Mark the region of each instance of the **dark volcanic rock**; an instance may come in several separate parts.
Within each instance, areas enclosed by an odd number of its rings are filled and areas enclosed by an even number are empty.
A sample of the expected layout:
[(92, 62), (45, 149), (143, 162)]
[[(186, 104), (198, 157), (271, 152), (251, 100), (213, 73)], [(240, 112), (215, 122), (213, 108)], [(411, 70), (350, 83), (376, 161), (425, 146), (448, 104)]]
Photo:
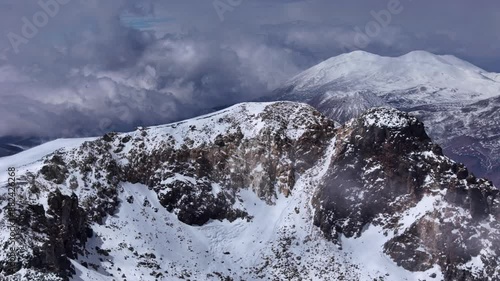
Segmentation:
[[(423, 124), (415, 118), (401, 112), (383, 109), (375, 109), (339, 130), (337, 137), (337, 155), (330, 165), (329, 171), (318, 189), (313, 203), (322, 210), (316, 213), (315, 222), (329, 237), (336, 239), (338, 234), (343, 233), (349, 237), (359, 233), (364, 225), (383, 212), (394, 212), (397, 208), (389, 205), (396, 198), (407, 194), (407, 200), (417, 202), (422, 196), (422, 186), (426, 175), (430, 169), (430, 163), (420, 162), (419, 156), (414, 154), (419, 152), (432, 151), (433, 145), (425, 132)], [(338, 226), (348, 220), (344, 227)], [(389, 117), (393, 120), (383, 120)]]
[[(337, 134), (337, 152), (325, 177), (316, 191), (313, 203), (316, 209), (314, 224), (321, 228), (328, 238), (337, 241), (340, 234), (350, 237), (361, 234), (367, 223), (391, 225), (383, 223), (409, 207), (415, 206), (425, 198), (433, 198), (443, 193), (446, 201), (450, 203), (439, 212), (435, 211), (418, 220), (402, 233), (398, 234), (385, 245), (385, 252), (395, 260), (398, 264), (411, 271), (424, 271), (431, 268), (434, 264), (439, 264), (444, 270), (447, 280), (476, 280), (471, 273), (458, 269), (458, 265), (466, 263), (487, 245), (489, 238), (477, 233), (488, 233), (480, 224), (492, 222), (499, 214), (499, 209), (493, 202), (498, 191), (489, 181), (467, 177), (470, 174), (465, 167), (457, 165), (443, 156), (442, 151), (433, 144), (425, 132), (423, 124), (415, 118), (403, 113), (385, 109), (374, 109), (340, 129)], [(488, 271), (493, 271), (495, 263), (492, 259), (491, 264), (485, 261)], [(467, 215), (458, 215), (462, 207), (468, 211)], [(495, 242), (500, 244), (500, 237), (494, 237)], [(468, 228), (462, 228), (458, 225), (468, 225)]]
[[(49, 210), (45, 211), (43, 205), (27, 205), (26, 208), (20, 210), (20, 214), (18, 218), (15, 222), (21, 227), (22, 231), (29, 233), (33, 232), (38, 233), (36, 240), (32, 241), (31, 251), (21, 263), (24, 268), (32, 269), (42, 273), (54, 273), (63, 280), (67, 280), (75, 273), (73, 268), (68, 259), (75, 259), (77, 255), (83, 253), (83, 248), (87, 239), (92, 232), (88, 224), (87, 214), (82, 208), (78, 206), (78, 198), (74, 194), (70, 196), (64, 195), (58, 190), (49, 194), (48, 199)], [(6, 275), (14, 273), (6, 271)]]

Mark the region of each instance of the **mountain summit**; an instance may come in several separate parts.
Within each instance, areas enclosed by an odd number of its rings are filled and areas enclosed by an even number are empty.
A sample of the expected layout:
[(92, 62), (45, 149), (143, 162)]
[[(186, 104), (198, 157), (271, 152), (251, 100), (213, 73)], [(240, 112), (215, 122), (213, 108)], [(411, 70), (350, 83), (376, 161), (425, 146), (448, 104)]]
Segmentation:
[(341, 122), (360, 116), (365, 110), (375, 107), (390, 107), (409, 112), (417, 116), (424, 122), (431, 137), (444, 148), (445, 154), (468, 165), (474, 173), (490, 178), (500, 186), (500, 146), (498, 145), (500, 133), (500, 74), (490, 73), (456, 57), (448, 55), (436, 55), (423, 51), (414, 51), (399, 57), (385, 57), (361, 51), (356, 51), (329, 59), (301, 73), (274, 91), (268, 100), (288, 100), (308, 103), (334, 120)]
[(295, 96), (302, 92), (303, 98), (316, 96), (316, 91), (330, 87), (338, 91), (348, 92), (369, 91), (391, 93), (406, 93), (407, 106), (427, 104), (429, 98), (441, 102), (455, 102), (459, 100), (463, 102), (477, 101), (497, 96), (500, 92), (500, 81), (495, 80), (495, 76), (471, 64), (452, 56), (446, 55), (436, 55), (423, 51), (414, 51), (399, 57), (384, 57), (362, 51), (356, 51), (329, 59), (303, 72), (284, 84), (284, 88), (293, 87)]
[[(0, 276), (20, 276), (22, 280), (372, 280), (498, 280), (500, 260), (500, 208), (497, 189), (489, 181), (475, 177), (466, 167), (447, 158), (426, 134), (423, 123), (413, 116), (395, 109), (375, 108), (340, 126), (308, 105), (290, 102), (240, 104), (215, 113), (186, 121), (119, 134), (113, 133), (94, 139), (59, 140), (0, 160), (0, 167), (15, 166), (17, 175), (16, 216), (8, 216), (7, 176), (1, 175), (0, 204)], [(8, 235), (9, 223), (21, 229), (14, 245)], [(14, 261), (7, 259), (7, 253), (16, 252)]]

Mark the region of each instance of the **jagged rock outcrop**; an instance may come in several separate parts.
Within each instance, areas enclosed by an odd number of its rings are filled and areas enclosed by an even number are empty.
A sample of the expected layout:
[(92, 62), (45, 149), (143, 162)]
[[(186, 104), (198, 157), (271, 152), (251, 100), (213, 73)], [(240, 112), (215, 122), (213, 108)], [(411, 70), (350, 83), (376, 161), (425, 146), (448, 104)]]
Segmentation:
[[(500, 206), (494, 201), (499, 191), (489, 181), (475, 178), (465, 167), (454, 162), (444, 156), (440, 147), (432, 143), (425, 132), (423, 123), (405, 113), (390, 109), (372, 109), (357, 119), (352, 121), (339, 130), (337, 137), (337, 150), (326, 175), (318, 187), (313, 200), (316, 211), (314, 222), (331, 239), (338, 242), (339, 234), (349, 237), (362, 235), (363, 229), (368, 223), (379, 224), (388, 229), (397, 229), (397, 225), (391, 222), (389, 218), (395, 218), (406, 209), (430, 198), (440, 205), (414, 222), (406, 231), (397, 234), (384, 245), (385, 253), (392, 257), (396, 263), (411, 271), (426, 271), (437, 263), (443, 268), (446, 280), (479, 280), (470, 272), (457, 268), (458, 265), (467, 263), (473, 257), (479, 257), (485, 265), (485, 273), (494, 274), (496, 266), (495, 255), (500, 250), (497, 246), (493, 255), (480, 252), (490, 243), (500, 244), (500, 232), (490, 230), (497, 228)], [(460, 229), (459, 225), (467, 226)]]
[(14, 266), (5, 260), (0, 262), (0, 272), (9, 275), (23, 268), (31, 269), (36, 272), (28, 272), (25, 278), (35, 280), (68, 280), (75, 272), (70, 263), (69, 259), (74, 259), (80, 254), (84, 254), (84, 246), (88, 238), (92, 236), (92, 231), (88, 224), (87, 212), (79, 206), (78, 197), (74, 194), (66, 196), (57, 189), (47, 195), (47, 211), (43, 205), (26, 202), (26, 206), (20, 208), (17, 217), (11, 218), (11, 222), (18, 225), (23, 238), (27, 239), (18, 253), (18, 258)]

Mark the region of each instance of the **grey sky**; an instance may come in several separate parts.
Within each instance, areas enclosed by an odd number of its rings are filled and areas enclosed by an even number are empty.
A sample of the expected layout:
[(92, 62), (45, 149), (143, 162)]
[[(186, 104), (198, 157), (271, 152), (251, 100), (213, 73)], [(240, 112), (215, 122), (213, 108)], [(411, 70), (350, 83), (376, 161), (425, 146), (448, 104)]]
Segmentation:
[[(500, 72), (500, 3), (493, 1), (438, 1), (394, 0), (359, 1), (293, 0), (270, 1), (258, 0), (204, 0), (144, 1), (122, 0), (40, 0), (47, 5), (41, 5), (36, 1), (0, 0), (0, 113), (0, 135), (37, 135), (53, 137), (98, 134), (110, 129), (125, 130), (135, 125), (158, 124), (193, 116), (219, 106), (254, 99), (266, 94), (281, 83), (306, 68), (332, 56), (359, 48), (356, 38), (380, 14), (385, 25), (370, 38), (363, 50), (386, 55), (399, 55), (419, 48), (440, 54), (453, 54), (488, 70)], [(399, 13), (383, 18), (389, 6), (397, 4)]]

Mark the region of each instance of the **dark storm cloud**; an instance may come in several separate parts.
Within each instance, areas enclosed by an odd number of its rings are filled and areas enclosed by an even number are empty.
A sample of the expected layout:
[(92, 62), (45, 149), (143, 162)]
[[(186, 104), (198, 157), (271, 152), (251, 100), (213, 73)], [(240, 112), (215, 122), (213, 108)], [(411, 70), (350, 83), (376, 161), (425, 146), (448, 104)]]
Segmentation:
[[(313, 64), (343, 52), (359, 48), (386, 55), (398, 55), (414, 49), (453, 54), (482, 63), (490, 69), (495, 67), (490, 58), (498, 60), (499, 36), (495, 30), (499, 23), (499, 10), (496, 2), (446, 1), (439, 2), (399, 0), (397, 14), (389, 9), (395, 0), (371, 1), (333, 1), (193, 0), (189, 1), (69, 0), (16, 1), (0, 0), (0, 113), (0, 135), (35, 135), (52, 137), (99, 134), (107, 130), (126, 130), (136, 125), (158, 124), (189, 117), (219, 106), (254, 99), (266, 94), (285, 80)], [(369, 41), (360, 47), (360, 38), (368, 35)], [(41, 13), (48, 15), (45, 21)]]

